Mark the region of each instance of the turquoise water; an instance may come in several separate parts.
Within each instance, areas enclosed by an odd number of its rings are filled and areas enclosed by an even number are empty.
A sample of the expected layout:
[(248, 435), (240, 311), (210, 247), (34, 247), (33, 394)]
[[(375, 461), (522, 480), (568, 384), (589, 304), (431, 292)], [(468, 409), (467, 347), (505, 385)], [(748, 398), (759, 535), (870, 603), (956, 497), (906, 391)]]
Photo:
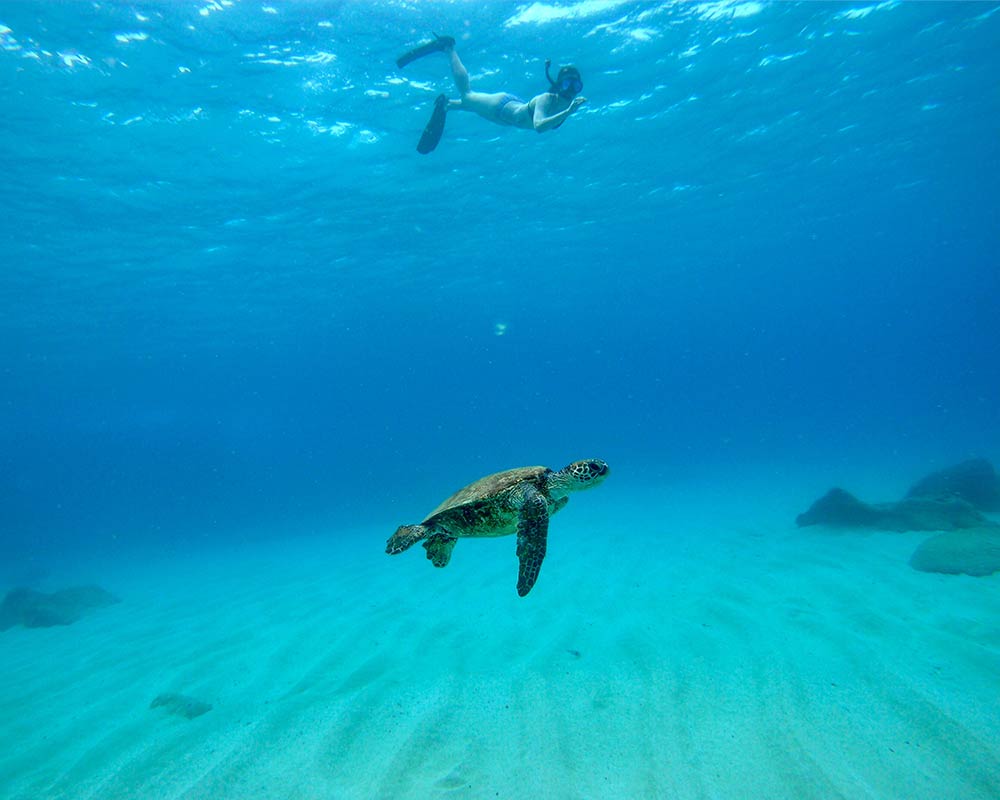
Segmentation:
[[(1, 132), (6, 177), (0, 212), (3, 394), (0, 429), (7, 535), (16, 547), (102, 540), (116, 527), (140, 538), (184, 536), (194, 525), (220, 537), (295, 519), (364, 518), (389, 498), (418, 502), (493, 469), (598, 455), (638, 481), (754, 461), (913, 464), (997, 451), (999, 427), (996, 323), (1000, 96), (995, 91), (998, 6), (986, 3), (710, 5), (601, 3), (560, 6), (412, 4), (24, 4), (4, 8), (0, 74), (7, 100)], [(540, 136), (455, 113), (435, 154), (419, 158), (413, 148), (438, 91), (454, 93), (444, 56), (429, 57), (399, 72), (393, 59), (432, 31), (455, 33), (476, 87), (528, 96), (544, 89), (543, 59), (580, 64), (589, 104), (557, 132)]]
[[(756, 511), (790, 524), (805, 503), (838, 481), (873, 499), (894, 498), (919, 474), (971, 456), (1000, 457), (1000, 269), (1000, 95), (997, 84), (1000, 3), (647, 3), (251, 2), (46, 3), (25, 1), (0, 5), (0, 165), (0, 553), (3, 584), (61, 574), (82, 558), (98, 580), (151, 553), (198, 555), (254, 540), (273, 546), (291, 533), (329, 543), (363, 528), (380, 558), (384, 537), (477, 476), (513, 466), (603, 457), (614, 471), (607, 487), (577, 502), (622, 528), (671, 524), (671, 507), (650, 507), (650, 497), (703, 497), (707, 526), (730, 480), (763, 487)], [(588, 102), (557, 131), (539, 135), (452, 112), (437, 151), (419, 156), (414, 147), (439, 92), (456, 95), (445, 58), (435, 54), (398, 71), (394, 59), (435, 32), (454, 35), (475, 89), (530, 96), (545, 90), (544, 60), (579, 65)], [(510, 564), (495, 589), (512, 593)]]

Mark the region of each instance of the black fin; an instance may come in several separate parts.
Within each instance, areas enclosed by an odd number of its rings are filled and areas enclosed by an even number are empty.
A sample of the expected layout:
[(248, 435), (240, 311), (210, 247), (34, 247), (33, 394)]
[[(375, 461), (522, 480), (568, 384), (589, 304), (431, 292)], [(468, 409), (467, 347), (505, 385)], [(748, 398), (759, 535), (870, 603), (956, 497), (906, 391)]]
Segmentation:
[(436, 52), (442, 52), (455, 46), (455, 39), (448, 36), (437, 36), (435, 33), (435, 39), (420, 46), (404, 54), (397, 59), (397, 64), (398, 68), (402, 68), (418, 59)]
[(434, 150), (438, 144), (443, 133), (447, 114), (448, 102), (446, 95), (442, 94), (436, 98), (434, 110), (417, 145), (417, 151), (422, 154), (428, 154)]

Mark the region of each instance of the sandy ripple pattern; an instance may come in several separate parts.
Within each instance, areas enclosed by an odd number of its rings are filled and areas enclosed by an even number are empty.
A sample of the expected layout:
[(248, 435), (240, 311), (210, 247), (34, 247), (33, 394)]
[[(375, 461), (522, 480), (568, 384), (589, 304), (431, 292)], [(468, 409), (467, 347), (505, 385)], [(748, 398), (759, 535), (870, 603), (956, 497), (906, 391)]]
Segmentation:
[[(996, 678), (1000, 671), (1000, 578), (920, 574), (906, 563), (920, 535), (804, 532), (779, 519), (749, 525), (741, 513), (728, 522), (664, 521), (654, 511), (674, 497), (638, 497), (628, 526), (609, 512), (568, 509), (554, 527), (539, 585), (526, 600), (516, 597), (514, 539), (461, 541), (448, 569), (434, 569), (417, 553), (389, 560), (382, 552), (385, 531), (340, 532), (339, 539), (270, 544), (202, 559), (137, 565), (110, 585), (126, 602), (68, 628), (7, 631), (0, 642), (0, 797), (14, 800), (153, 798), (622, 798), (995, 798), (1000, 796), (1000, 707)], [(213, 710), (193, 719), (153, 713), (149, 702), (162, 692), (178, 692), (211, 704)]]

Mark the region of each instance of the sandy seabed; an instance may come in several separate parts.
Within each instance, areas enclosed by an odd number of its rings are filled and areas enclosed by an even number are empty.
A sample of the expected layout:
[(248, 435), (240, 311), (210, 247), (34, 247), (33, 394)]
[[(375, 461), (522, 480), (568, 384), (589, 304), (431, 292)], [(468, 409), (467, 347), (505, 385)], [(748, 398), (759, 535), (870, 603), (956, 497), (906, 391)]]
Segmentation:
[[(124, 599), (66, 628), (12, 629), (0, 634), (0, 797), (11, 800), (150, 798), (810, 798), (991, 798), (1000, 797), (1000, 575), (984, 578), (918, 573), (906, 561), (926, 534), (834, 533), (793, 528), (794, 505), (748, 511), (723, 500), (652, 490), (601, 500), (597, 492), (573, 504), (552, 521), (546, 563), (531, 595), (517, 598), (514, 539), (460, 541), (448, 569), (433, 569), (419, 547), (391, 559), (381, 551), (390, 529), (340, 530), (331, 535), (212, 552), (90, 566), (88, 574)], [(177, 692), (211, 704), (212, 710), (191, 720), (149, 705), (163, 692)]]

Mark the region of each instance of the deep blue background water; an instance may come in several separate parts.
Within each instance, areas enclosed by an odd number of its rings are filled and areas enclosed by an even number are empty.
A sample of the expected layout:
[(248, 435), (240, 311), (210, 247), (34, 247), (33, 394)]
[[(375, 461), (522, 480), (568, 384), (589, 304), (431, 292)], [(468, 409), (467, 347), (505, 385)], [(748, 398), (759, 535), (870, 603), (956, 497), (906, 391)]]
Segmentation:
[[(705, 4), (586, 2), (574, 5), (431, 3), (23, 3), (0, 6), (0, 165), (0, 556), (40, 560), (75, 549), (113, 553), (126, 544), (154, 547), (380, 524), (390, 531), (474, 476), (511, 466), (603, 456), (624, 486), (719, 476), (775, 463), (788, 472), (869, 465), (909, 479), (919, 467), (1000, 451), (1000, 339), (998, 332), (1000, 225), (1000, 5), (995, 3)], [(540, 136), (453, 113), (438, 151), (423, 158), (413, 148), (438, 91), (455, 94), (444, 58), (429, 57), (399, 72), (393, 59), (432, 31), (455, 34), (476, 88), (529, 96), (544, 89), (543, 60), (580, 65), (589, 103), (557, 132)]]

